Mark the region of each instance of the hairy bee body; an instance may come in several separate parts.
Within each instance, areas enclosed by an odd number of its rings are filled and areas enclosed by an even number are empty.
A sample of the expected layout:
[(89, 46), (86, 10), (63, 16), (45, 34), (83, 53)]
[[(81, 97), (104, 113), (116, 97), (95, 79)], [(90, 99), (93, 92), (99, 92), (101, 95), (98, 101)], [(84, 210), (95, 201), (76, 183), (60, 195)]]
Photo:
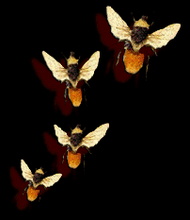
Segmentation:
[(29, 185), (28, 189), (27, 190), (27, 199), (32, 202), (33, 201), (37, 198), (40, 192), (40, 190), (34, 188), (33, 185)]
[(68, 151), (67, 158), (67, 160), (69, 167), (75, 169), (80, 165), (81, 161), (81, 153), (75, 153), (71, 151)]
[(69, 88), (68, 89), (68, 94), (69, 98), (71, 101), (74, 107), (79, 107), (82, 101), (82, 90), (81, 88), (77, 88), (71, 87)]
[(133, 74), (137, 73), (142, 67), (143, 66), (144, 58), (144, 54), (143, 54), (139, 52), (135, 52), (132, 50), (125, 49), (125, 52), (123, 57), (123, 61), (125, 65), (125, 69), (128, 73)]

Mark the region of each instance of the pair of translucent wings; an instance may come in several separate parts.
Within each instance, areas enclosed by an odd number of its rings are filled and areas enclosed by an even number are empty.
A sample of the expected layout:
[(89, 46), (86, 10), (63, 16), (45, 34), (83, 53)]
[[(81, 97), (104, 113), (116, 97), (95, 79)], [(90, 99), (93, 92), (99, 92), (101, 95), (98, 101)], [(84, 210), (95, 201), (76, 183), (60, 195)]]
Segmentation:
[[(79, 145), (80, 146), (84, 146), (88, 148), (95, 146), (105, 135), (107, 130), (109, 127), (109, 123), (107, 123), (100, 126), (93, 131), (89, 133), (84, 137)], [(59, 143), (63, 145), (63, 146), (68, 145), (70, 145), (70, 138), (65, 131), (64, 131), (56, 125), (54, 125), (55, 133), (58, 139)]]
[[(55, 174), (51, 176), (45, 178), (37, 185), (44, 185), (45, 187), (49, 187), (54, 185), (57, 181), (58, 182), (62, 175), (63, 174), (56, 173), (58, 174)], [(21, 161), (21, 165), (22, 175), (24, 178), (24, 180), (25, 178), (28, 182), (29, 180), (33, 182), (33, 175), (31, 171), (28, 166), (22, 158)]]
[[(164, 28), (154, 32), (148, 36), (144, 43), (144, 45), (149, 45), (155, 49), (160, 48), (163, 46), (167, 45), (168, 42), (174, 38), (179, 30), (181, 25), (177, 23), (175, 24), (171, 24)], [(129, 40), (131, 43), (131, 30), (124, 20), (109, 6), (108, 5), (106, 9), (107, 13), (107, 18), (109, 23), (111, 27), (111, 31), (113, 35), (121, 40)]]
[(69, 80), (74, 87), (77, 85), (78, 81), (83, 80), (87, 81), (93, 76), (94, 72), (96, 69), (97, 68), (100, 56), (100, 52), (98, 51), (97, 51), (93, 54), (92, 55), (88, 61), (84, 64), (80, 70), (80, 72), (76, 82), (73, 82), (69, 77), (67, 71), (61, 64), (48, 54), (44, 51), (43, 50), (42, 54), (45, 60), (48, 67), (52, 72), (53, 76), (58, 80), (62, 82), (66, 80)]

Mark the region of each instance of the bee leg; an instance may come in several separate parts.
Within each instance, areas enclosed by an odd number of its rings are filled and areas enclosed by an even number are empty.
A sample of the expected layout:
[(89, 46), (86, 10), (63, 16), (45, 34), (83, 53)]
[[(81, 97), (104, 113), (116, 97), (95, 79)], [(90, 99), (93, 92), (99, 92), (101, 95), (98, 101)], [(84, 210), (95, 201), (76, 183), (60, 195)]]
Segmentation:
[(39, 204), (41, 200), (41, 196), (39, 196), (38, 199), (38, 204)]
[(66, 86), (64, 93), (65, 105), (67, 101), (68, 89)]
[(156, 48), (155, 50), (152, 46), (151, 49), (154, 53), (157, 57), (158, 55), (156, 51)]
[(85, 147), (85, 148), (88, 152), (89, 154), (93, 154), (92, 153), (89, 148)]
[(22, 193), (22, 195), (24, 195), (28, 188), (28, 187), (29, 186), (25, 187)]
[[(86, 163), (85, 158), (86, 157), (84, 153), (83, 156), (83, 171), (85, 175), (85, 167)], [(89, 154), (93, 154), (92, 153), (89, 148), (85, 147), (85, 148), (88, 152)]]
[(62, 163), (63, 165), (64, 161), (64, 154), (63, 156), (61, 164)]
[(134, 24), (136, 20), (135, 19), (133, 12), (131, 12), (131, 15), (133, 19)]
[[(86, 105), (87, 107), (87, 101), (86, 90), (83, 86), (82, 93), (82, 94), (84, 98)], [(88, 84), (87, 84), (88, 86), (90, 85)]]
[(67, 148), (63, 155), (62, 160), (62, 165), (64, 163), (65, 155), (70, 149), (70, 147), (71, 146), (67, 145)]
[[(126, 50), (132, 50), (133, 48), (130, 41), (129, 40), (125, 40), (124, 43), (124, 50), (128, 49)], [(116, 65), (114, 66), (117, 66), (119, 62), (121, 53), (122, 51), (122, 49), (121, 49), (118, 54), (117, 57)], [(119, 42), (122, 42), (124, 40), (119, 40)]]
[(30, 185), (31, 187), (32, 185), (32, 181), (29, 181), (29, 183), (24, 189), (22, 193), (23, 196), (24, 194), (28, 189)]
[(88, 81), (84, 80), (84, 81), (88, 86), (89, 88), (90, 86), (89, 84)]
[(66, 152), (64, 152), (62, 159), (62, 165), (64, 162), (64, 160)]
[(117, 66), (118, 65), (121, 53), (121, 49), (117, 56), (117, 60), (115, 66)]
[(146, 65), (145, 79), (147, 82), (147, 77), (149, 65), (150, 56), (148, 54)]
[(72, 87), (71, 82), (70, 84), (69, 80), (65, 80), (66, 87), (64, 92), (65, 104), (67, 100), (68, 99), (66, 99), (68, 95), (68, 89)]
[(85, 175), (85, 153), (83, 156), (83, 172)]

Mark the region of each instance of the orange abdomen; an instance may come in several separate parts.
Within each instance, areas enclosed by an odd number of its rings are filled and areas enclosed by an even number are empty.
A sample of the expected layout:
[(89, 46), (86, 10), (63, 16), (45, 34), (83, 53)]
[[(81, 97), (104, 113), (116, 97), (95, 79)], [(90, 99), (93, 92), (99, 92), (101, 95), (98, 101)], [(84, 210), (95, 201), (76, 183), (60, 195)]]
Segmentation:
[(68, 163), (69, 167), (74, 169), (78, 167), (80, 165), (81, 159), (81, 153), (73, 153), (72, 151), (68, 151), (67, 158)]
[(144, 60), (144, 54), (137, 52), (132, 51), (134, 50), (130, 50), (126, 49), (123, 57), (123, 61), (125, 66), (126, 71), (129, 73), (134, 74), (136, 73), (142, 68)]
[(76, 88), (70, 87), (72, 88), (69, 88), (68, 92), (69, 98), (71, 101), (74, 107), (79, 107), (82, 101), (82, 92), (81, 88)]
[(38, 190), (34, 188), (31, 186), (30, 185), (27, 191), (27, 198), (29, 201), (33, 201), (37, 198), (39, 193), (40, 193), (40, 190)]

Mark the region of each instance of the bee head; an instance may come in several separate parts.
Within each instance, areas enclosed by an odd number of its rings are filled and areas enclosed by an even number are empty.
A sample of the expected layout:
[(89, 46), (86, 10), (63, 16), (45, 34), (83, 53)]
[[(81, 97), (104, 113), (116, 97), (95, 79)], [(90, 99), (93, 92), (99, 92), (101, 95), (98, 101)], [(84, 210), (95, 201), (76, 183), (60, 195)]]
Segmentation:
[(79, 125), (78, 125), (72, 130), (71, 135), (76, 133), (79, 134), (80, 133), (81, 135), (83, 131), (80, 129)]
[(74, 52), (70, 52), (70, 56), (67, 60), (67, 64), (68, 66), (74, 64), (78, 64), (78, 60), (80, 60), (75, 58), (75, 53)]
[(144, 14), (139, 20), (135, 21), (134, 26), (135, 27), (140, 27), (149, 29), (149, 25), (150, 26), (147, 22), (148, 16), (144, 16)]
[(41, 168), (37, 170), (34, 172), (40, 174), (44, 175), (44, 173), (42, 169)]

